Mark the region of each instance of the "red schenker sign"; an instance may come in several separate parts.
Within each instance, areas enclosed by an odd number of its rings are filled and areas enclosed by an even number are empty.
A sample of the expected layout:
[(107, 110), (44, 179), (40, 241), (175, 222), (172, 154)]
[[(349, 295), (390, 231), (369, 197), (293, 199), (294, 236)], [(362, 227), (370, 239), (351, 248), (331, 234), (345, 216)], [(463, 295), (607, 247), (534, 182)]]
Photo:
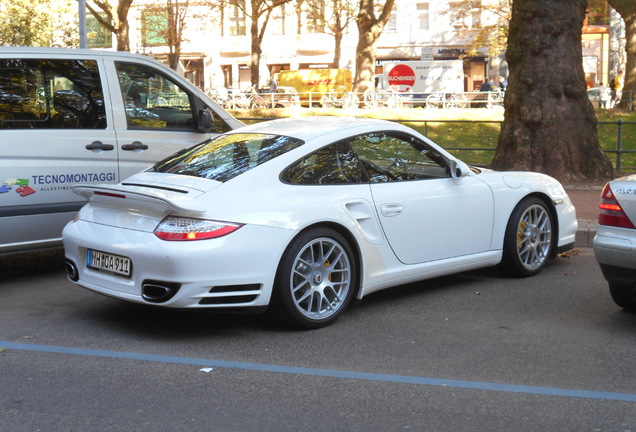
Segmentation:
[(398, 91), (402, 92), (411, 90), (415, 82), (415, 73), (411, 67), (407, 65), (403, 64), (398, 64), (389, 71), (388, 76), (388, 83), (390, 86)]

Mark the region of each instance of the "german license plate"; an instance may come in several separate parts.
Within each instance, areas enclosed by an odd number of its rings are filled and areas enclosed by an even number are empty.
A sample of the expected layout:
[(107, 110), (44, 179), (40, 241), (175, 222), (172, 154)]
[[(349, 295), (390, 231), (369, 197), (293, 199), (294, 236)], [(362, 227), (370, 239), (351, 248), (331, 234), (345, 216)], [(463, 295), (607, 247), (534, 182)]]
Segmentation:
[(87, 256), (87, 266), (91, 268), (112, 273), (123, 276), (130, 277), (131, 273), (131, 260), (126, 257), (89, 249)]

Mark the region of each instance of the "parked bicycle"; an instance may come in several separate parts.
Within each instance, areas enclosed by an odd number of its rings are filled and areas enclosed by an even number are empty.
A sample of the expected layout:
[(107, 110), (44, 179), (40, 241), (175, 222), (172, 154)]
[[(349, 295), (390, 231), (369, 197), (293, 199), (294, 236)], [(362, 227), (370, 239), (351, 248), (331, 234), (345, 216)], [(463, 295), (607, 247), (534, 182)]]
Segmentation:
[(321, 104), (323, 108), (354, 108), (358, 107), (359, 101), (356, 95), (350, 91), (348, 93), (342, 85), (337, 92), (333, 89), (323, 95), (321, 99)]
[(426, 97), (426, 108), (465, 108), (468, 104), (467, 100), (465, 96), (461, 94), (436, 92), (431, 94)]
[(495, 108), (499, 108), (503, 107), (504, 93), (503, 91), (496, 90), (492, 91), (482, 91), (474, 93), (472, 97), (472, 101), (470, 103), (470, 108), (485, 108), (490, 109)]
[(410, 97), (401, 94), (393, 89), (387, 91), (385, 90), (375, 89), (365, 92), (363, 99), (366, 107), (372, 109), (384, 107), (390, 108), (411, 107), (411, 102)]

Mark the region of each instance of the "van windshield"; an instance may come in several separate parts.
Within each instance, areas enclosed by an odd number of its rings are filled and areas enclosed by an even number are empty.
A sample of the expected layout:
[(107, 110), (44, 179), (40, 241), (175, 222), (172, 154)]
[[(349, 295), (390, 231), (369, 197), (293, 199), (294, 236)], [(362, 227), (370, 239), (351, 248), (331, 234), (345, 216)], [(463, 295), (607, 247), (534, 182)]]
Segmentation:
[(225, 182), (291, 150), (305, 143), (301, 140), (285, 136), (253, 133), (237, 133), (220, 136), (210, 142), (186, 149), (155, 164), (149, 171), (152, 172), (177, 174), (198, 177)]

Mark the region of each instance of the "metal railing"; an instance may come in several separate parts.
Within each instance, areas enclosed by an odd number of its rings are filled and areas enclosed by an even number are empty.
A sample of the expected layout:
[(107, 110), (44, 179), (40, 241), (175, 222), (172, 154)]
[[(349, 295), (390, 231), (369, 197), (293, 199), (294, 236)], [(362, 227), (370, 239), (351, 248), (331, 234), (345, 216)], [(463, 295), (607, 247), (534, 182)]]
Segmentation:
[[(300, 104), (305, 107), (324, 108), (338, 107), (343, 108), (364, 108), (373, 109), (385, 107), (390, 108), (417, 108), (440, 109), (465, 108), (503, 108), (504, 93), (500, 91), (484, 92), (415, 92), (401, 93), (391, 90), (373, 90), (361, 93), (334, 90), (327, 92), (297, 92)], [(219, 105), (229, 109), (235, 109), (250, 108), (253, 96), (250, 91), (240, 91), (236, 90), (222, 96), (214, 92), (208, 92), (209, 96), (213, 98)], [(263, 93), (262, 97), (267, 98)]]
[[(624, 143), (624, 139), (623, 134), (625, 125), (636, 125), (636, 122), (632, 121), (626, 121), (619, 119), (614, 122), (603, 121), (599, 121), (598, 124), (616, 124), (616, 146), (615, 150), (604, 150), (605, 153), (615, 153), (616, 157), (615, 168), (616, 172), (622, 172), (623, 164), (623, 155), (628, 154), (632, 154), (636, 153), (636, 149), (625, 149), (623, 145)], [(636, 143), (636, 137), (634, 137), (632, 142)], [(636, 168), (634, 165), (629, 168)]]
[[(414, 92), (400, 93), (393, 90), (372, 90), (362, 93), (332, 90), (328, 92), (301, 92), (293, 94), (294, 101), (298, 96), (298, 103), (294, 102), (294, 106), (299, 106), (315, 108), (365, 108), (369, 109), (384, 108), (418, 108), (437, 109), (472, 108), (503, 109), (504, 92), (500, 91), (484, 92)], [(230, 94), (226, 92), (223, 96), (213, 91), (209, 91), (206, 93), (220, 105), (227, 109), (239, 109), (254, 108), (253, 99), (253, 94), (248, 91), (233, 90)], [(624, 91), (622, 97), (622, 104), (631, 112), (635, 101), (631, 91)], [(600, 96), (598, 92), (587, 95), (594, 106), (600, 108)], [(266, 94), (259, 95), (265, 99), (270, 98), (274, 104), (274, 96)], [(284, 93), (277, 93), (276, 97), (282, 97)]]

